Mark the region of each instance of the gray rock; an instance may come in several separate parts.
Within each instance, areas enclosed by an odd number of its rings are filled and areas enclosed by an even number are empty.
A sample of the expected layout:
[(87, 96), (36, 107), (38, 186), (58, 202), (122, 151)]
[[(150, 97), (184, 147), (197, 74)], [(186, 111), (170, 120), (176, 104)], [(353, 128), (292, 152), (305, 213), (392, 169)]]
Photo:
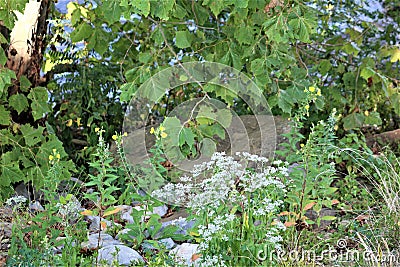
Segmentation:
[(125, 212), (121, 214), (121, 219), (128, 223), (129, 224), (133, 224), (134, 222), (134, 220), (131, 214), (129, 213), (131, 212)]
[(37, 201), (32, 201), (34, 202), (29, 203), (29, 210), (32, 212), (44, 211), (44, 209), (42, 205)]
[(153, 209), (153, 213), (157, 213), (156, 214), (160, 215), (160, 217), (162, 217), (166, 215), (168, 210), (168, 208), (165, 204), (163, 205), (158, 207), (154, 207)]
[(86, 216), (87, 220), (89, 220), (91, 223), (89, 227), (89, 230), (93, 232), (99, 231), (100, 227), (100, 221), (105, 222), (107, 227), (107, 228), (111, 226), (112, 225), (111, 222), (105, 219), (100, 217), (101, 216)]
[(171, 225), (176, 225), (179, 229), (174, 233), (177, 234), (186, 235), (188, 234), (188, 230), (192, 229), (195, 223), (195, 220), (192, 220), (188, 221), (184, 218), (180, 218), (178, 219), (177, 219), (165, 222), (162, 222), (162, 226), (159, 232), (156, 236), (157, 237), (159, 237), (164, 229), (168, 226)]
[(161, 239), (159, 242), (163, 245), (164, 245), (167, 250), (170, 250), (176, 246), (176, 244), (173, 240), (172, 238), (164, 238), (166, 239)]
[(193, 262), (192, 260), (192, 256), (198, 252), (197, 250), (199, 245), (197, 244), (184, 243), (180, 245), (170, 251), (169, 254), (170, 256), (174, 257), (175, 261), (186, 265), (187, 266), (197, 266), (196, 262), (198, 259), (197, 260)]
[(139, 262), (143, 263), (144, 261), (143, 257), (136, 251), (126, 246), (122, 245), (111, 245), (102, 248), (98, 250), (98, 260), (100, 263), (105, 262), (110, 266), (116, 266), (112, 263), (115, 261), (120, 265), (127, 266), (131, 266), (131, 265)]
[(103, 233), (100, 234), (100, 243), (99, 240), (99, 234), (97, 233), (93, 234), (90, 234), (87, 241), (81, 243), (82, 248), (93, 250), (99, 247), (104, 247), (112, 245), (119, 245), (123, 244), (119, 241), (114, 239), (111, 235)]

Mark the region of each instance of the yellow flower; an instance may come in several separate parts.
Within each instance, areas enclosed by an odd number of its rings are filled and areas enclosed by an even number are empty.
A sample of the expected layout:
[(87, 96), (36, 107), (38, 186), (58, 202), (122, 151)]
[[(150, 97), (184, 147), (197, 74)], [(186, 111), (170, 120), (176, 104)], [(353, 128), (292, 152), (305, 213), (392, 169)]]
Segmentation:
[(326, 10), (329, 11), (333, 10), (334, 6), (335, 5), (330, 4), (326, 6)]
[(316, 88), (312, 86), (310, 88), (309, 86), (309, 90), (311, 93), (315, 92)]
[(54, 156), (53, 155), (49, 155), (49, 159), (51, 162), (54, 158)]
[(72, 119), (69, 119), (66, 124), (67, 127), (71, 127), (73, 122)]
[(112, 136), (112, 138), (115, 142), (117, 140), (118, 136), (116, 134)]
[(155, 130), (154, 127), (151, 127), (150, 132), (150, 134), (154, 134)]
[(305, 106), (306, 111), (307, 110), (308, 111), (310, 107), (308, 104)]
[(161, 132), (161, 138), (166, 138), (168, 136), (165, 132)]
[(317, 92), (317, 96), (321, 96), (321, 91), (318, 87)]
[(335, 125), (334, 128), (335, 131), (337, 131), (339, 127), (337, 126), (339, 125)]
[(303, 148), (304, 146), (303, 142), (302, 144), (301, 142), (300, 147)]
[(124, 138), (125, 137), (128, 135), (125, 131), (123, 134)]
[(165, 131), (165, 127), (161, 126), (160, 125), (159, 129), (161, 132)]
[(368, 110), (364, 110), (366, 111), (364, 112), (365, 116), (369, 116), (369, 111)]
[(56, 155), (57, 160), (58, 159), (60, 159), (60, 154), (58, 152)]
[(77, 118), (76, 121), (77, 125), (79, 126), (83, 125), (81, 123), (81, 118)]
[(55, 154), (57, 150), (56, 149), (52, 149), (53, 153), (54, 154)]
[(95, 129), (95, 132), (99, 132), (100, 130), (99, 126), (98, 128), (97, 126)]

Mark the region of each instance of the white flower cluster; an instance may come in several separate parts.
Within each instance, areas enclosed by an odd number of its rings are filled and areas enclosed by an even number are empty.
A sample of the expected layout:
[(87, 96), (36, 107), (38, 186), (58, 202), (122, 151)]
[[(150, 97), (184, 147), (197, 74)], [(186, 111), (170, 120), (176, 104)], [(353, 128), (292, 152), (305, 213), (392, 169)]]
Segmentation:
[[(199, 249), (204, 250), (208, 248), (209, 243), (214, 237), (218, 236), (218, 238), (228, 242), (228, 238), (224, 232), (226, 232), (225, 226), (229, 223), (233, 221), (235, 219), (235, 215), (231, 214), (225, 214), (223, 215), (219, 215), (214, 218), (213, 221), (206, 225), (200, 225), (198, 231), (200, 235), (204, 238), (203, 242), (199, 245)], [(217, 235), (218, 233), (223, 235)]]
[(199, 266), (204, 267), (225, 267), (227, 266), (224, 261), (222, 257), (222, 255), (213, 255), (212, 257), (208, 255), (204, 256), (204, 257), (202, 256), (199, 260)]
[(256, 210), (255, 209), (253, 214), (256, 216), (261, 216), (266, 215), (277, 210), (277, 208), (283, 204), (283, 202), (282, 200), (278, 200), (274, 202), (270, 199), (266, 197), (265, 198), (261, 200), (261, 205), (257, 205), (257, 209)]
[(12, 206), (18, 208), (23, 204), (27, 202), (28, 200), (27, 198), (21, 195), (17, 195), (19, 196), (15, 196), (8, 199), (7, 200), (5, 204), (8, 206)]
[[(283, 240), (282, 236), (279, 233), (279, 228), (277, 227), (273, 228), (271, 228), (265, 235), (268, 241), (269, 242), (273, 245), (276, 250), (282, 250), (281, 243)], [(279, 227), (281, 227), (280, 225)]]
[[(177, 204), (186, 205), (196, 212), (211, 208), (217, 208), (223, 203), (235, 202), (239, 201), (243, 202), (243, 198), (235, 186), (239, 185), (246, 192), (253, 192), (259, 189), (268, 187), (273, 190), (272, 186), (278, 189), (284, 189), (285, 185), (281, 181), (279, 177), (288, 176), (287, 164), (281, 167), (283, 161), (276, 161), (272, 163), (279, 167), (267, 166), (263, 166), (260, 171), (249, 170), (231, 156), (226, 156), (225, 152), (215, 152), (210, 161), (194, 166), (190, 176), (184, 176), (180, 178), (181, 183), (171, 183), (167, 184), (161, 189), (153, 191), (153, 196), (167, 202), (173, 202)], [(252, 155), (246, 152), (235, 154), (239, 157), (250, 162), (256, 162), (267, 163), (268, 159), (256, 155)]]
[(264, 157), (248, 153), (249, 152), (236, 152), (236, 155), (239, 156), (244, 159), (249, 161), (254, 162), (267, 163), (268, 161), (268, 159)]

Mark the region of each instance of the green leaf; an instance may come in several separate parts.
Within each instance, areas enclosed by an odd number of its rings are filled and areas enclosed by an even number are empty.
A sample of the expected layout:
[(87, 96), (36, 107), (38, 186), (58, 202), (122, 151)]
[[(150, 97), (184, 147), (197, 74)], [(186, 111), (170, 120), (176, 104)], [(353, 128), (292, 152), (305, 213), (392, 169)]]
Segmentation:
[(0, 105), (0, 125), (9, 125), (10, 123), (10, 112), (6, 110), (4, 106), (2, 105)]
[(199, 109), (196, 119), (197, 123), (207, 125), (213, 123), (216, 119), (216, 114), (211, 106), (203, 105), (199, 108)]
[(353, 113), (343, 118), (343, 125), (345, 130), (348, 130), (362, 127), (363, 123), (364, 123), (365, 117), (363, 114), (357, 113)]
[(216, 112), (217, 118), (216, 116), (216, 120), (222, 127), (227, 128), (229, 127), (232, 121), (232, 113), (230, 110), (226, 109), (220, 109)]
[(368, 116), (365, 116), (365, 120), (364, 122), (365, 124), (374, 125), (382, 125), (382, 121), (378, 112), (374, 111), (371, 111)]
[(31, 83), (27, 77), (23, 75), (24, 76), (21, 76), (19, 81), (20, 83), (20, 87), (21, 91), (26, 92), (28, 92), (31, 86)]
[(36, 87), (31, 89), (30, 93), (28, 95), (28, 99), (32, 100), (31, 106), (32, 110), (32, 114), (35, 121), (41, 118), (42, 118), (45, 113), (50, 112), (47, 101), (48, 101), (48, 93), (46, 88), (42, 87)]
[(168, 117), (164, 120), (163, 125), (165, 128), (165, 133), (168, 135), (166, 136), (164, 144), (168, 146), (179, 146), (179, 136), (182, 128), (183, 128), (179, 119), (175, 117)]
[(293, 108), (294, 103), (291, 98), (287, 91), (283, 90), (280, 90), (278, 94), (278, 105), (281, 110), (286, 113), (291, 114), (292, 106)]
[(322, 60), (319, 64), (318, 69), (321, 73), (323, 76), (327, 74), (328, 72), (332, 67), (332, 65), (329, 60), (326, 59)]
[(27, 124), (23, 124), (20, 129), (22, 134), (25, 140), (26, 145), (31, 147), (40, 142), (44, 139), (43, 134), (43, 132), (45, 128), (40, 126), (36, 129), (35, 129), (31, 126)]
[(169, 18), (169, 14), (173, 9), (175, 4), (175, 0), (164, 0), (162, 1), (152, 1), (150, 2), (151, 6), (150, 10), (151, 14), (163, 20), (168, 20)]
[(4, 66), (5, 65), (7, 61), (7, 56), (6, 58), (5, 52), (1, 46), (0, 47), (0, 66)]
[(134, 11), (131, 13), (137, 13), (138, 15), (142, 15), (146, 17), (149, 15), (150, 11), (150, 0), (131, 0), (130, 2), (133, 9), (132, 11)]
[(150, 60), (152, 59), (152, 57), (151, 53), (147, 52), (143, 52), (145, 53), (139, 53), (139, 62), (143, 63), (147, 63), (151, 61)]
[(213, 14), (214, 14), (216, 18), (224, 8), (225, 4), (224, 5), (224, 0), (205, 0), (202, 5), (204, 6), (208, 6), (211, 10)]
[(109, 0), (105, 0), (104, 2), (103, 0), (104, 12), (104, 16), (108, 23), (111, 24), (120, 20), (122, 13), (119, 1)]
[(200, 153), (203, 155), (210, 157), (214, 154), (216, 150), (216, 146), (215, 142), (208, 138), (204, 138), (201, 144)]
[(326, 221), (331, 221), (336, 220), (336, 217), (334, 216), (330, 216), (326, 215), (328, 216), (324, 216), (320, 219)]
[(253, 33), (253, 29), (250, 27), (243, 27), (237, 26), (234, 35), (239, 44), (252, 44), (252, 43), (254, 40)]
[(15, 164), (1, 164), (1, 168), (0, 185), (2, 186), (6, 186), (12, 184), (10, 183), (18, 182), (23, 180), (25, 176), (24, 173), (18, 168), (20, 167)]
[(88, 41), (87, 48), (88, 49), (90, 50), (93, 49), (97, 52), (102, 56), (107, 51), (109, 46), (106, 44), (108, 44), (108, 40), (107, 35), (102, 29), (96, 28), (91, 36)]
[(82, 22), (81, 24), (77, 26), (77, 27), (71, 34), (71, 41), (75, 43), (75, 42), (79, 42), (91, 36), (93, 32), (93, 28), (88, 24), (86, 22)]
[(366, 67), (362, 69), (360, 73), (360, 76), (366, 80), (376, 74), (376, 72), (372, 69), (370, 67)]
[(28, 107), (29, 107), (29, 104), (27, 98), (22, 94), (13, 94), (9, 99), (9, 103), (11, 107), (12, 107), (17, 111), (18, 115)]
[(183, 127), (179, 135), (179, 145), (181, 146), (185, 144), (185, 143), (189, 145), (189, 147), (192, 147), (194, 144), (195, 140), (195, 136), (191, 129), (189, 128)]
[(393, 108), (394, 108), (395, 113), (398, 115), (400, 115), (400, 93), (396, 93), (398, 94), (394, 94), (390, 96), (390, 100)]
[(193, 37), (187, 30), (185, 31), (177, 31), (175, 36), (176, 40), (175, 43), (178, 48), (186, 48), (191, 46), (191, 42)]

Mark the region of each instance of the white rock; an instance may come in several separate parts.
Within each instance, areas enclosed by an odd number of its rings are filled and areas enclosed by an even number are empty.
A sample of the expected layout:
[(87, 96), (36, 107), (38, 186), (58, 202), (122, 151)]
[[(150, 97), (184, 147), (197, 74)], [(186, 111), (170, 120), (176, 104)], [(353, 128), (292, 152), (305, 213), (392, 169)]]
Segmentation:
[(126, 246), (122, 245), (109, 245), (111, 246), (104, 247), (98, 250), (98, 260), (99, 262), (104, 261), (111, 266), (114, 266), (112, 262), (117, 261), (119, 265), (131, 266), (133, 264), (140, 262), (144, 262), (143, 257), (136, 251)]
[(197, 250), (199, 245), (197, 244), (184, 243), (180, 245), (170, 251), (169, 254), (170, 255), (174, 257), (175, 261), (180, 262), (186, 265), (187, 266), (197, 266), (196, 259), (193, 263), (192, 258), (192, 256), (197, 253), (198, 253)]

